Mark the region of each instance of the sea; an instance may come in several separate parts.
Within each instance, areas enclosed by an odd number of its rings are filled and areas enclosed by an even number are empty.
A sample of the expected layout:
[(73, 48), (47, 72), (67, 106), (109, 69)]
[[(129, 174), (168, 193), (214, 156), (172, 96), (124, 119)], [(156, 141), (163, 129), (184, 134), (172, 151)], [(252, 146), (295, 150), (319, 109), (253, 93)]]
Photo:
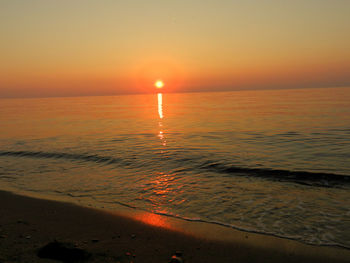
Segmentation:
[(350, 88), (324, 88), (192, 93), (164, 93), (112, 96), (48, 98), (0, 99), (0, 189), (18, 193), (37, 194), (60, 200), (66, 200), (83, 205), (112, 210), (122, 206), (167, 216), (222, 225), (228, 228), (277, 236), (315, 245), (338, 246), (350, 249)]

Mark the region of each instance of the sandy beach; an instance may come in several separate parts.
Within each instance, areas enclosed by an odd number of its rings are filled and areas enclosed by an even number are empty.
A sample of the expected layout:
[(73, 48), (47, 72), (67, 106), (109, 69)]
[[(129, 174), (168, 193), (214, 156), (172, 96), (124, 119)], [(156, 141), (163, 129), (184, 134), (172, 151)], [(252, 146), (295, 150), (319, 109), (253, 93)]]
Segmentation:
[(68, 203), (40, 199), (22, 196), (2, 191), (0, 195), (0, 262), (58, 262), (51, 259), (37, 257), (38, 251), (50, 242), (56, 241), (68, 244), (89, 254), (88, 262), (169, 262), (176, 251), (181, 251), (183, 262), (347, 262), (350, 258), (350, 251), (345, 249), (326, 247), (320, 247), (307, 245), (294, 241), (263, 235), (248, 233), (206, 223), (184, 221), (137, 211), (124, 215), (79, 206)]

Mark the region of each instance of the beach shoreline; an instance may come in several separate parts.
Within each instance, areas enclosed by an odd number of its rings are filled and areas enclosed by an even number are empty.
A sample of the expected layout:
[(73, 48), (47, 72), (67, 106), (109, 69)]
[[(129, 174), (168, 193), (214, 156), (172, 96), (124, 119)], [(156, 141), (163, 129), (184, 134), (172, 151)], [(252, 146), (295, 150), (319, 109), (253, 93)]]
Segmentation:
[(350, 250), (333, 247), (326, 247), (307, 245), (296, 241), (230, 229), (226, 227), (202, 222), (190, 222), (183, 220), (135, 210), (130, 212), (120, 211), (107, 211), (79, 206), (71, 203), (41, 199), (0, 191), (0, 262), (57, 262), (50, 259), (38, 258), (37, 253), (40, 248), (55, 240), (72, 244), (86, 251), (93, 256), (86, 262), (169, 262), (172, 255), (177, 251), (181, 251), (185, 262), (346, 262), (350, 259)]

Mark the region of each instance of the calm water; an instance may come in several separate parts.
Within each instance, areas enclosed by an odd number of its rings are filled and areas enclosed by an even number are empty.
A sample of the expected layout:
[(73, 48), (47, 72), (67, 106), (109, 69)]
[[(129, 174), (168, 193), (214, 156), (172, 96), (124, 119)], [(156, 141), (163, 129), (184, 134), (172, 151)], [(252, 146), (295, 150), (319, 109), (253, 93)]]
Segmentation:
[(190, 219), (214, 222), (245, 230), (272, 234), (314, 244), (350, 246), (350, 88), (334, 89), (285, 90), (275, 91), (249, 91), (218, 93), (172, 94), (69, 98), (25, 99), (0, 99), (0, 188), (21, 192), (34, 192), (57, 198), (69, 198), (75, 202), (113, 210), (121, 204), (157, 213)]

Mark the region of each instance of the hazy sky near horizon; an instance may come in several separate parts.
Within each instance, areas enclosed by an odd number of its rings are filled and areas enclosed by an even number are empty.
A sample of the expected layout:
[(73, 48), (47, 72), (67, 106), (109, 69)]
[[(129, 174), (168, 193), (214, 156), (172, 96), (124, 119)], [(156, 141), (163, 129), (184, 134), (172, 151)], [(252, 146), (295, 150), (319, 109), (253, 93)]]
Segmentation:
[(166, 85), (164, 91), (186, 91), (279, 88), (350, 86), (350, 0), (313, 0), (277, 1), (270, 0), (222, 1), (188, 0), (100, 1), (84, 0), (66, 1), (26, 0), (0, 0), (0, 97), (64, 96), (154, 92), (153, 84), (156, 79), (163, 79)]

